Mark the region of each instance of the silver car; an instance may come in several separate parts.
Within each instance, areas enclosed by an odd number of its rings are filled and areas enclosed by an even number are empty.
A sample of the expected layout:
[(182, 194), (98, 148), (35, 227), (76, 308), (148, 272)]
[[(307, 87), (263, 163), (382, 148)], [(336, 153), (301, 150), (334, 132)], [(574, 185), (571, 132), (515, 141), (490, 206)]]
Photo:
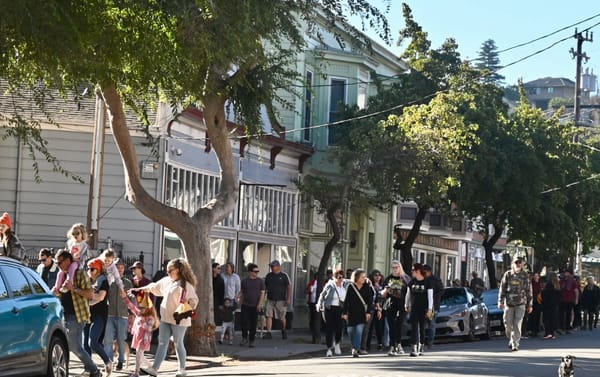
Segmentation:
[(490, 329), (488, 317), (488, 309), (481, 299), (477, 298), (473, 292), (468, 288), (462, 287), (446, 287), (442, 297), (440, 309), (436, 319), (436, 337), (462, 337), (468, 341), (473, 341), (477, 335), (484, 339), (489, 339), (490, 335)]

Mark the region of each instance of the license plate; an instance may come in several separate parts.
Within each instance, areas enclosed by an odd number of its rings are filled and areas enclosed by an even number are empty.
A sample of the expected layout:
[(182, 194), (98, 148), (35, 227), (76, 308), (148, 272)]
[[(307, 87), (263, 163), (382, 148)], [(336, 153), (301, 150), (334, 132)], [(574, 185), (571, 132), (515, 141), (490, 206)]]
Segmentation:
[(494, 320), (490, 321), (490, 326), (494, 327), (496, 326), (500, 326), (501, 324), (501, 320)]

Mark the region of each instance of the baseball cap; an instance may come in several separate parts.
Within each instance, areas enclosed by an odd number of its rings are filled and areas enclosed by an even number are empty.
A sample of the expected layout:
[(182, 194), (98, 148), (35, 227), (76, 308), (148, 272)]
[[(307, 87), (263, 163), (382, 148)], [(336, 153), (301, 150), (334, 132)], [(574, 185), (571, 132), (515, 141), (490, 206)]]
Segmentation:
[(273, 267), (274, 266), (280, 266), (280, 262), (278, 260), (274, 260), (270, 262), (269, 266)]

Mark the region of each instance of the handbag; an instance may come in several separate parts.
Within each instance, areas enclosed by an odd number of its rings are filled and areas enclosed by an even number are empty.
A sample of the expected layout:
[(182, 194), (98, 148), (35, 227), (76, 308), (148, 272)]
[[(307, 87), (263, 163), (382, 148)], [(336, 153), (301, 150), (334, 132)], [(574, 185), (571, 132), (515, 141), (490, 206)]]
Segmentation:
[(195, 310), (190, 306), (186, 299), (186, 289), (184, 288), (181, 293), (179, 304), (175, 310), (173, 316), (175, 320), (177, 325), (179, 325), (182, 319), (188, 318), (195, 319), (197, 314)]

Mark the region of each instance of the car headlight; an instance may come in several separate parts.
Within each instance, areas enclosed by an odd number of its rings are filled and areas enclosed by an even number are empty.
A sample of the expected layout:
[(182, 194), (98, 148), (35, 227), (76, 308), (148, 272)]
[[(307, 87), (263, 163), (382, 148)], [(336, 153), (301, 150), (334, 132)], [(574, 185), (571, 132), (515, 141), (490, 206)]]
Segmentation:
[(456, 313), (457, 316), (460, 317), (466, 317), (469, 313), (468, 309), (465, 309), (461, 311)]

